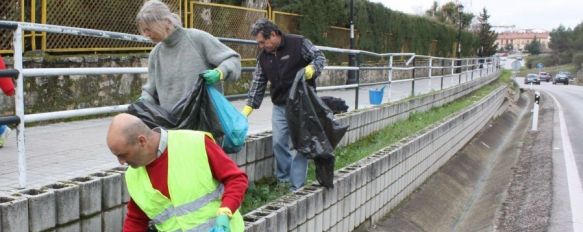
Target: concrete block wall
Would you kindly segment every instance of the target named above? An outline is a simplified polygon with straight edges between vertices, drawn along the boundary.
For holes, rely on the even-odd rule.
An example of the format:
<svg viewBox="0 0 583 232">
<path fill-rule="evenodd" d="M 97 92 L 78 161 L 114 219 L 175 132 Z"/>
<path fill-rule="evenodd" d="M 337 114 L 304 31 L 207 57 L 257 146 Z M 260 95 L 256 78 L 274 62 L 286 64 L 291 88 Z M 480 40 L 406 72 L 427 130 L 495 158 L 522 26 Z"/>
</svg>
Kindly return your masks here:
<svg viewBox="0 0 583 232">
<path fill-rule="evenodd" d="M 68 181 L 59 182 L 36 189 L 26 189 L 8 196 L 0 197 L 0 232 L 23 231 L 39 232 L 48 231 L 121 231 L 125 214 L 124 210 L 129 198 L 123 177 L 124 168 L 117 168 L 112 170 L 96 173 L 89 176 L 75 178 Z"/>
<path fill-rule="evenodd" d="M 343 114 L 337 116 L 337 120 L 341 123 L 348 123 L 350 126 L 344 138 L 340 141 L 339 146 L 344 146 L 350 144 L 379 130 L 397 121 L 408 118 L 411 113 L 418 112 L 423 112 L 435 107 L 441 106 L 467 94 L 489 83 L 497 78 L 500 73 L 493 73 L 483 78 L 477 78 L 454 87 L 409 99 L 405 99 L 397 102 L 384 104 L 377 107 L 362 109 Z M 262 178 L 274 175 L 275 161 L 271 146 L 272 142 L 271 131 L 253 135 L 248 137 L 245 147 L 241 151 L 229 155 L 238 165 L 242 170 L 246 171 L 249 181 L 253 182 Z M 467 79 L 470 80 L 469 74 Z"/>
<path fill-rule="evenodd" d="M 424 146 L 436 146 L 437 142 L 426 137 L 422 140 L 403 141 L 404 146 L 389 155 L 375 154 L 364 161 L 336 172 L 335 189 L 325 190 L 316 186 L 308 186 L 293 196 L 286 197 L 250 213 L 245 216 L 249 231 L 284 231 L 288 230 L 313 231 L 329 230 L 333 228 L 343 231 L 356 226 L 375 215 L 383 215 L 380 206 L 391 208 L 418 185 L 420 177 L 409 174 L 414 172 L 408 169 L 427 159 L 422 155 L 414 156 L 410 153 Z M 124 220 L 126 203 L 130 200 L 124 180 L 125 167 L 118 167 L 113 169 L 48 185 L 37 189 L 26 189 L 8 196 L 0 196 L 0 232 L 19 231 L 120 231 Z M 498 73 L 451 88 L 415 98 L 349 113 L 338 116 L 340 122 L 348 122 L 351 126 L 340 145 L 349 144 L 415 112 L 425 111 L 452 101 L 496 79 Z M 258 134 L 250 135 L 245 146 L 241 151 L 229 155 L 249 177 L 250 181 L 255 181 L 273 174 L 275 160 L 271 148 L 272 140 L 270 131 Z M 461 122 L 450 122 L 447 128 L 425 135 L 440 141 L 452 143 L 451 134 L 443 134 Z M 367 161 L 381 159 L 385 163 L 371 164 L 374 168 L 369 168 Z M 426 176 L 431 174 L 433 169 L 422 173 Z M 454 144 L 450 144 L 441 149 L 452 148 Z M 462 146 L 465 142 L 457 141 L 458 146 Z M 381 174 L 383 178 L 372 178 Z M 386 201 L 389 195 L 391 201 Z"/>
<path fill-rule="evenodd" d="M 314 184 L 305 187 L 292 195 L 286 196 L 245 215 L 246 231 L 351 231 L 363 223 L 374 223 L 385 215 L 411 193 L 448 160 L 472 138 L 494 115 L 502 104 L 506 95 L 506 87 L 501 87 L 491 94 L 485 99 L 453 117 L 446 120 L 411 137 L 402 140 L 399 144 L 385 148 L 358 162 L 335 172 L 335 188 L 325 189 Z M 285 225 L 278 222 L 280 218 L 287 220 Z"/>
</svg>

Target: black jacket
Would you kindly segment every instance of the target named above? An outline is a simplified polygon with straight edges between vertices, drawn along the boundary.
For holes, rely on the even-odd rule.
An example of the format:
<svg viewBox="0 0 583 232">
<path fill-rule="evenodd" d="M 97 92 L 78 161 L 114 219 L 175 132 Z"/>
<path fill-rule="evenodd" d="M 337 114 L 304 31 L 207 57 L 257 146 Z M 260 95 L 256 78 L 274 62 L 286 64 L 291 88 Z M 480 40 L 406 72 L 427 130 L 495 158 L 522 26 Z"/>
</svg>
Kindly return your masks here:
<svg viewBox="0 0 583 232">
<path fill-rule="evenodd" d="M 307 82 L 309 85 L 315 87 L 315 80 L 322 72 L 326 59 L 323 53 L 306 38 L 299 35 L 287 34 L 283 34 L 281 38 L 281 42 L 275 52 L 271 53 L 263 51 L 258 55 L 256 68 L 251 86 L 249 90 L 247 105 L 256 109 L 260 107 L 268 82 L 271 83 L 271 96 L 273 104 L 281 106 L 284 105 L 296 72 L 309 64 L 313 65 L 315 72 L 313 78 Z"/>
</svg>

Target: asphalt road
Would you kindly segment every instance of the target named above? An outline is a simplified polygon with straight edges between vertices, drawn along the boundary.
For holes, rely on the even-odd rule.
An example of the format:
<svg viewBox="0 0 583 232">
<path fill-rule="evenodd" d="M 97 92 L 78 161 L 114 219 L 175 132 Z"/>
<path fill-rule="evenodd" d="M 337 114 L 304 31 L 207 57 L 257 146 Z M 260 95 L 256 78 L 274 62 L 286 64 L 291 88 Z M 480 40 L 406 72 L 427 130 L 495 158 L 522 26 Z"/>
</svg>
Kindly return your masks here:
<svg viewBox="0 0 583 232">
<path fill-rule="evenodd" d="M 583 108 L 580 107 L 583 102 L 583 86 L 555 84 L 544 82 L 539 85 L 525 86 L 523 83 L 523 78 L 517 78 L 518 83 L 524 88 L 530 88 L 543 93 L 541 101 L 554 101 L 555 107 L 553 154 L 554 171 L 553 178 L 553 207 L 550 231 L 583 231 L 583 191 L 582 187 L 583 173 L 583 144 L 580 139 L 583 135 Z"/>
</svg>

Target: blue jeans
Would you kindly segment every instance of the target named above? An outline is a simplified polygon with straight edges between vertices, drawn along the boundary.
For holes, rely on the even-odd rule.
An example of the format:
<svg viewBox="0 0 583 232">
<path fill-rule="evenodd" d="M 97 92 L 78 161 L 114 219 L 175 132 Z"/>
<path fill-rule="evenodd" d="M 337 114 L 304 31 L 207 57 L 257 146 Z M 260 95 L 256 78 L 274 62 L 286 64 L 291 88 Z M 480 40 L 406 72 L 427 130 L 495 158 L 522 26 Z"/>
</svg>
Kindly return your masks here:
<svg viewBox="0 0 583 232">
<path fill-rule="evenodd" d="M 5 125 L 0 124 L 0 135 L 2 135 L 6 129 L 8 127 Z"/>
<path fill-rule="evenodd" d="M 304 185 L 306 178 L 308 161 L 306 157 L 294 150 L 290 150 L 292 145 L 285 113 L 285 106 L 278 106 L 274 105 L 272 113 L 272 127 L 273 149 L 276 161 L 276 176 L 280 182 L 290 182 L 292 190 L 296 190 Z"/>
</svg>

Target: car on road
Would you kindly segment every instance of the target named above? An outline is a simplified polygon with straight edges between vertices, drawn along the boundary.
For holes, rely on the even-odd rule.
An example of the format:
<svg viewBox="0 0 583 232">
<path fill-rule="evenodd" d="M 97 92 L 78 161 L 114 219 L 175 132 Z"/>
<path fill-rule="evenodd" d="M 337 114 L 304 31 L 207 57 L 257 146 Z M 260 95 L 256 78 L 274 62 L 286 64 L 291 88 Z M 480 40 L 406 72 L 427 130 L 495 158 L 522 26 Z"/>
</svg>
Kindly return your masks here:
<svg viewBox="0 0 583 232">
<path fill-rule="evenodd" d="M 573 76 L 570 72 L 566 71 L 559 71 L 559 74 L 565 74 L 568 78 L 572 80 L 573 78 Z"/>
<path fill-rule="evenodd" d="M 560 73 L 556 75 L 555 76 L 553 79 L 553 84 L 562 83 L 565 85 L 568 85 L 569 83 L 569 79 L 567 75 L 563 73 Z"/>
<path fill-rule="evenodd" d="M 529 83 L 540 85 L 540 79 L 539 79 L 537 74 L 531 73 L 529 75 L 528 73 L 524 80 L 524 84 L 531 84 Z"/>
<path fill-rule="evenodd" d="M 542 81 L 550 82 L 552 78 L 551 74 L 547 72 L 539 72 L 539 80 Z"/>
</svg>

